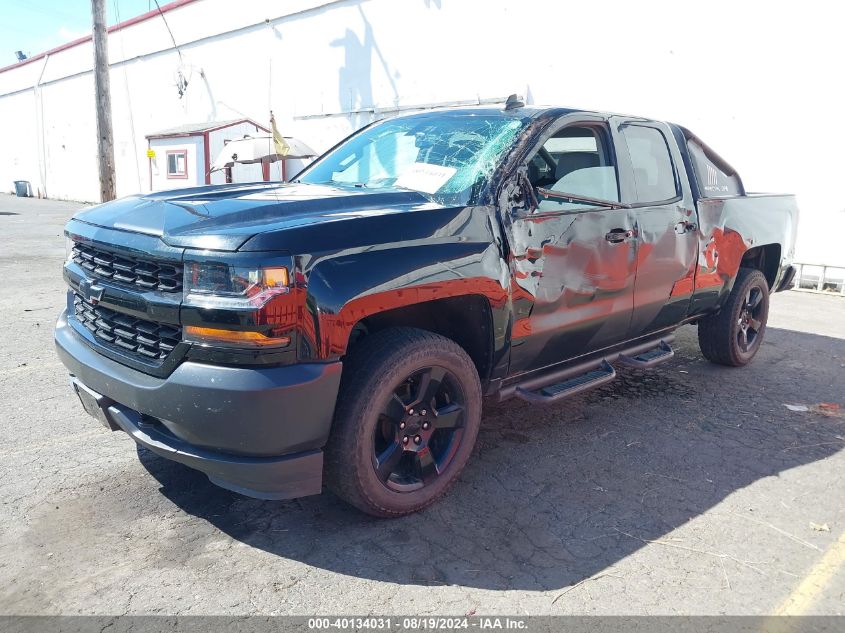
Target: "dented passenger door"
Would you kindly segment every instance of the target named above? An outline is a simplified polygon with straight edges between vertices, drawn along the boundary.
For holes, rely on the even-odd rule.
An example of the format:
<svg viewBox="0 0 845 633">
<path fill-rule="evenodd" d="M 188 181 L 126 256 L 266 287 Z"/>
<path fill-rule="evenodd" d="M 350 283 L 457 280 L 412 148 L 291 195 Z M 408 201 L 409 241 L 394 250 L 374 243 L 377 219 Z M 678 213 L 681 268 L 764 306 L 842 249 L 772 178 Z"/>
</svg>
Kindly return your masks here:
<svg viewBox="0 0 845 633">
<path fill-rule="evenodd" d="M 535 370 L 617 343 L 625 338 L 632 314 L 636 261 L 636 236 L 628 210 L 620 200 L 617 160 L 606 119 L 581 115 L 576 119 L 564 117 L 540 138 L 506 195 L 506 220 L 510 250 L 514 320 L 512 331 L 511 374 Z"/>
</svg>

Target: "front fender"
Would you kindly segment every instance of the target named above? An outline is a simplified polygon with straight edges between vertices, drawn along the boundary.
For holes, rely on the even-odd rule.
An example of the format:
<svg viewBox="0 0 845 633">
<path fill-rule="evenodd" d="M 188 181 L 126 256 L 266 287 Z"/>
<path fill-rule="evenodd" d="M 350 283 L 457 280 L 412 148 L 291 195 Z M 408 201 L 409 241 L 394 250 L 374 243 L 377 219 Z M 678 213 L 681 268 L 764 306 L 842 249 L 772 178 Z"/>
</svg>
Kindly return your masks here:
<svg viewBox="0 0 845 633">
<path fill-rule="evenodd" d="M 307 284 L 305 330 L 311 332 L 314 339 L 313 358 L 321 360 L 334 360 L 344 355 L 354 326 L 364 318 L 389 310 L 444 298 L 468 295 L 481 295 L 489 301 L 493 318 L 494 337 L 500 346 L 507 337 L 508 289 L 506 268 L 496 245 L 490 242 L 453 242 L 436 244 L 422 244 L 352 253 L 319 260 L 306 272 Z"/>
</svg>

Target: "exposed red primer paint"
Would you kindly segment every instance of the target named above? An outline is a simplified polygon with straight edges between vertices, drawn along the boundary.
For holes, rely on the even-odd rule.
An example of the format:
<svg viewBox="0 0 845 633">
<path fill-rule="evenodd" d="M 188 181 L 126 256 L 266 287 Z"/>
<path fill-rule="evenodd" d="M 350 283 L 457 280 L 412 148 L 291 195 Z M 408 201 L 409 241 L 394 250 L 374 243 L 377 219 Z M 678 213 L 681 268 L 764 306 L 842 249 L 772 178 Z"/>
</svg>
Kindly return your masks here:
<svg viewBox="0 0 845 633">
<path fill-rule="evenodd" d="M 416 287 L 391 290 L 356 298 L 350 301 L 336 314 L 321 312 L 315 316 L 319 321 L 319 326 L 313 329 L 320 333 L 319 348 L 320 357 L 325 358 L 344 353 L 353 327 L 357 322 L 366 317 L 384 311 L 442 298 L 471 295 L 478 295 L 486 297 L 494 308 L 503 305 L 507 300 L 507 290 L 494 280 L 480 277 L 451 280 L 421 285 Z"/>
<path fill-rule="evenodd" d="M 722 286 L 737 274 L 744 254 L 748 250 L 748 246 L 742 236 L 736 230 L 715 228 L 711 239 L 702 252 L 704 264 L 699 266 L 699 270 L 695 280 L 696 289 L 710 288 Z"/>
</svg>

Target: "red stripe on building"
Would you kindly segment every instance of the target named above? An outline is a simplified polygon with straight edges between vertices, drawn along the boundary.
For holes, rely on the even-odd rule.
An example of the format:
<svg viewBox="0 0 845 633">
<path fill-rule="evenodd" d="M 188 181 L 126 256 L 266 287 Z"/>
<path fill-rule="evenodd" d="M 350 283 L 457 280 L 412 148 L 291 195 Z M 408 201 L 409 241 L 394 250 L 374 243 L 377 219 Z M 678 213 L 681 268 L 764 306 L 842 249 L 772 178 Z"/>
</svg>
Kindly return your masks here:
<svg viewBox="0 0 845 633">
<path fill-rule="evenodd" d="M 30 57 L 17 63 L 0 68 L 0 73 L 21 67 L 38 60 L 88 42 L 92 40 L 92 35 L 88 35 Z M 108 33 L 112 33 L 159 16 L 159 10 L 156 9 L 114 25 L 107 29 Z M 197 1 L 198 0 L 175 0 L 161 7 L 161 13 L 165 13 Z"/>
</svg>

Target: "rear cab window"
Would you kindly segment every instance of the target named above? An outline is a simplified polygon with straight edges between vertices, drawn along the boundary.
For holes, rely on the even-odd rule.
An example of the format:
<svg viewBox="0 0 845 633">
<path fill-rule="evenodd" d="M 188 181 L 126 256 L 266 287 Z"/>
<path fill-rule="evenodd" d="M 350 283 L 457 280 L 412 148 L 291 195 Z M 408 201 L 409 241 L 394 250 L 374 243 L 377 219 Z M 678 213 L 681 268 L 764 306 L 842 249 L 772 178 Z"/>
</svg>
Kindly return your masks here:
<svg viewBox="0 0 845 633">
<path fill-rule="evenodd" d="M 687 138 L 687 147 L 701 197 L 712 198 L 739 196 L 744 195 L 744 190 L 739 176 L 707 147 L 693 138 Z"/>
</svg>

